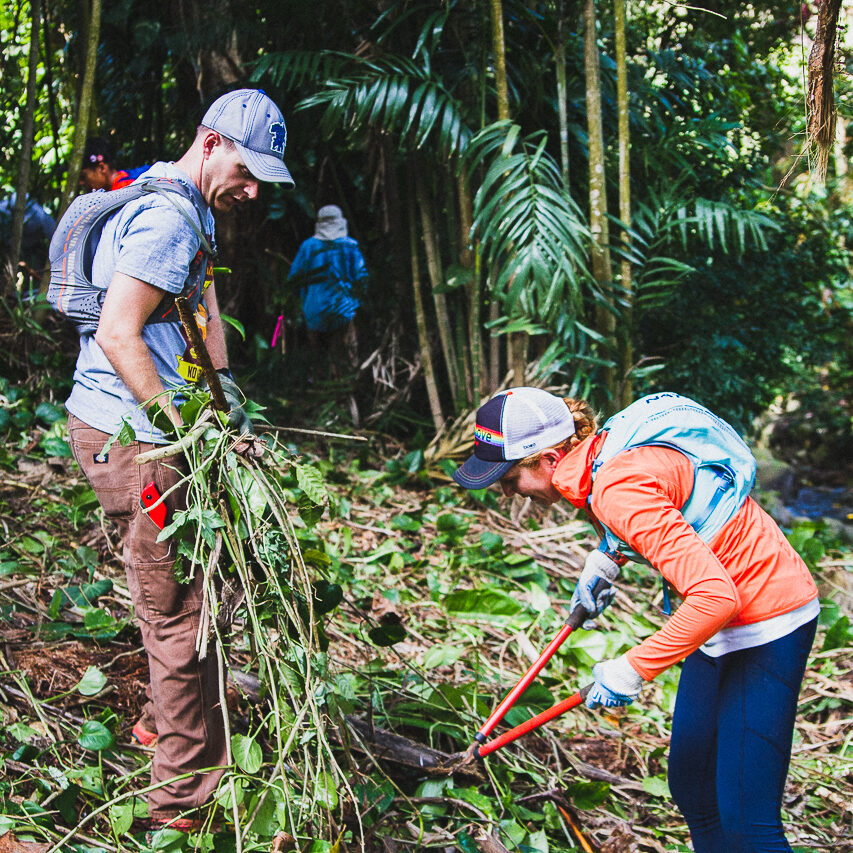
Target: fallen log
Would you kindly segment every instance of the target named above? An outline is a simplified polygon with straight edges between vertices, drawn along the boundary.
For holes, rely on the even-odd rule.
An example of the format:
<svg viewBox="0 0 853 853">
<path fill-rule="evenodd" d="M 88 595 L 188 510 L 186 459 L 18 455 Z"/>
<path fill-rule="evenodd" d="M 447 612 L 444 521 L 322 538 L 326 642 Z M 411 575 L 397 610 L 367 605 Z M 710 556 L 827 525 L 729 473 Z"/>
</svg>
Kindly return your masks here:
<svg viewBox="0 0 853 853">
<path fill-rule="evenodd" d="M 368 752 L 379 761 L 388 762 L 434 776 L 455 775 L 479 782 L 485 782 L 486 778 L 483 768 L 477 763 L 461 765 L 454 763 L 456 755 L 443 752 L 413 741 L 401 735 L 377 728 L 354 716 L 349 715 L 345 718 L 348 727 L 358 736 L 353 739 L 351 746 Z"/>
</svg>

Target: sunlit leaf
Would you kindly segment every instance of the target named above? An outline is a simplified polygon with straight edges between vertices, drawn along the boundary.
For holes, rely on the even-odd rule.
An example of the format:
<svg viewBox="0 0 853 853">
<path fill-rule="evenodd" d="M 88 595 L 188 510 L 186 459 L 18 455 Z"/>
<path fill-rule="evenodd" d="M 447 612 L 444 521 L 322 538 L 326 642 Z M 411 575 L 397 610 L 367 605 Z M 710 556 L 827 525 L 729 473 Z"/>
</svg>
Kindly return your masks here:
<svg viewBox="0 0 853 853">
<path fill-rule="evenodd" d="M 89 666 L 81 680 L 75 687 L 83 696 L 93 696 L 100 692 L 107 683 L 107 678 L 99 669 L 93 666 Z"/>
<path fill-rule="evenodd" d="M 251 775 L 257 773 L 261 766 L 263 759 L 261 747 L 253 738 L 238 734 L 232 736 L 231 742 L 232 754 L 236 763 L 241 770 Z"/>
</svg>

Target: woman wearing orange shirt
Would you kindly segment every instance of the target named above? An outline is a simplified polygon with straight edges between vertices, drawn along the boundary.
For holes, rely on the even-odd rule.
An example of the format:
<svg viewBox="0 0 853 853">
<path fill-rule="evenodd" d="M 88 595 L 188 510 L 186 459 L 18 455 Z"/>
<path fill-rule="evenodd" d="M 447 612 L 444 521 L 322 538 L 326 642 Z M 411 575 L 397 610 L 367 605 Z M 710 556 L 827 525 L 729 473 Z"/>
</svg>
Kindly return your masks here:
<svg viewBox="0 0 853 853">
<path fill-rule="evenodd" d="M 563 498 L 586 510 L 596 527 L 607 534 L 601 549 L 591 552 L 571 600 L 596 616 L 612 601 L 613 589 L 601 590 L 601 579 L 615 581 L 626 553 L 650 563 L 684 600 L 665 626 L 621 656 L 594 666 L 595 683 L 587 698 L 588 707 L 628 705 L 637 697 L 644 683 L 674 664 L 684 660 L 673 719 L 669 766 L 669 787 L 688 824 L 695 853 L 739 853 L 791 851 L 781 824 L 781 800 L 788 768 L 798 696 L 820 609 L 815 585 L 808 569 L 771 518 L 747 495 L 753 480 L 746 476 L 743 492 L 711 529 L 704 523 L 715 507 L 704 513 L 696 505 L 701 482 L 697 460 L 675 440 L 604 450 L 611 433 L 597 430 L 594 414 L 585 401 L 563 400 L 540 389 L 521 387 L 498 394 L 478 410 L 474 454 L 453 475 L 458 484 L 474 490 L 498 482 L 506 495 L 520 494 L 549 505 Z M 643 399 L 673 398 L 707 414 L 709 443 L 732 428 L 686 398 L 665 394 Z M 683 427 L 688 445 L 700 431 Z"/>
</svg>

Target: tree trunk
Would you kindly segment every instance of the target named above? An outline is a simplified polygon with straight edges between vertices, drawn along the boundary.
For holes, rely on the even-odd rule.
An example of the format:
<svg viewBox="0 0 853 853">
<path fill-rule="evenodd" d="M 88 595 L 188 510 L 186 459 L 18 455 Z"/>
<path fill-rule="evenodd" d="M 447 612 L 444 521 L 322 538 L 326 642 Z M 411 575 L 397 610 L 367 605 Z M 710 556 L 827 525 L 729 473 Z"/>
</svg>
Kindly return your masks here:
<svg viewBox="0 0 853 853">
<path fill-rule="evenodd" d="M 809 79 L 807 105 L 808 109 L 808 145 L 816 144 L 818 151 L 816 170 L 819 179 L 824 181 L 834 141 L 837 112 L 835 107 L 833 75 L 839 12 L 841 7 L 841 0 L 824 0 L 818 7 L 818 20 L 814 41 L 809 55 L 808 66 Z"/>
<path fill-rule="evenodd" d="M 626 229 L 631 227 L 630 161 L 629 98 L 627 82 L 626 13 L 625 0 L 614 0 L 615 41 L 617 76 L 618 130 L 619 158 L 619 199 L 620 219 Z M 621 283 L 624 290 L 623 298 L 626 303 L 619 331 L 619 355 L 620 373 L 619 392 L 615 406 L 621 410 L 633 400 L 633 392 L 631 372 L 633 361 L 633 295 L 631 262 L 624 256 L 621 261 Z M 627 230 L 623 232 L 624 249 L 630 249 L 630 236 Z"/>
<path fill-rule="evenodd" d="M 75 122 L 75 129 L 64 191 L 62 195 L 58 217 L 62 215 L 76 194 L 82 159 L 89 128 L 95 82 L 97 50 L 99 39 L 101 15 L 101 0 L 91 0 L 86 29 L 87 34 L 85 66 Z"/>
<path fill-rule="evenodd" d="M 605 163 L 598 47 L 597 42 L 595 4 L 594 0 L 584 0 L 583 14 L 587 120 L 588 124 L 589 156 L 590 228 L 593 238 L 592 255 L 592 270 L 595 281 L 605 290 L 612 285 L 612 273 L 609 249 L 609 228 L 607 214 Z M 612 357 L 616 350 L 614 345 L 615 321 L 613 312 L 600 307 L 597 311 L 596 325 L 598 330 L 605 338 Z M 604 382 L 611 399 L 615 401 L 614 372 L 611 366 L 603 369 Z"/>
<path fill-rule="evenodd" d="M 442 282 L 440 256 L 423 167 L 419 157 L 415 156 L 414 173 L 416 195 L 420 218 L 428 271 L 436 314 L 436 322 L 448 377 L 454 410 L 458 412 L 461 396 L 461 386 L 451 325 L 448 313 L 446 296 L 442 293 L 437 292 Z"/>
<path fill-rule="evenodd" d="M 406 228 L 400 204 L 400 192 L 395 160 L 395 150 L 389 135 L 384 132 L 380 134 L 383 207 L 384 218 L 383 231 L 391 236 L 392 266 L 394 273 L 394 291 L 395 297 L 391 321 L 397 328 L 401 326 L 400 308 L 408 301 L 405 284 L 408 275 L 406 269 Z"/>
<path fill-rule="evenodd" d="M 422 295 L 419 267 L 417 225 L 415 207 L 416 203 L 410 192 L 409 197 L 409 225 L 412 290 L 421 361 L 430 409 L 436 430 L 440 429 L 444 422 L 432 358 L 424 303 Z"/>
<path fill-rule="evenodd" d="M 481 322 L 481 313 L 480 262 L 478 249 L 469 246 L 473 217 L 473 205 L 467 182 L 467 174 L 461 170 L 458 179 L 458 190 L 460 214 L 460 259 L 462 266 L 471 271 L 471 280 L 467 287 L 468 323 L 468 336 L 470 351 L 470 362 L 473 379 L 473 392 L 475 399 L 468 401 L 475 404 L 486 393 L 487 379 L 483 355 L 483 342 Z"/>
<path fill-rule="evenodd" d="M 567 78 L 566 73 L 566 33 L 564 0 L 558 0 L 556 12 L 557 16 L 557 41 L 555 55 L 559 124 L 561 173 L 567 192 L 570 185 L 570 168 L 568 146 Z"/>
<path fill-rule="evenodd" d="M 54 90 L 53 69 L 53 59 L 50 36 L 49 0 L 45 0 L 42 17 L 42 34 L 43 64 L 45 72 L 45 85 L 47 96 L 49 117 L 53 141 L 55 150 L 60 150 L 59 137 L 59 124 L 56 105 L 56 95 Z M 60 190 L 61 174 L 56 165 L 52 170 L 52 182 L 56 180 L 56 190 L 55 195 L 59 195 Z"/>
<path fill-rule="evenodd" d="M 497 98 L 498 120 L 506 120 L 510 118 L 506 64 L 506 54 L 501 0 L 491 0 L 492 40 Z M 511 333 L 508 340 L 508 354 L 509 366 L 513 372 L 514 384 L 521 385 L 525 383 L 527 360 L 527 335 L 523 333 Z M 493 310 L 494 318 L 497 318 L 497 311 Z M 512 306 L 506 306 L 510 311 Z"/>
<path fill-rule="evenodd" d="M 26 95 L 26 101 L 21 132 L 22 138 L 18 173 L 16 183 L 16 204 L 13 212 L 11 242 L 9 261 L 11 269 L 11 287 L 15 286 L 22 242 L 35 130 L 34 116 L 36 105 L 36 79 L 39 56 L 40 0 L 31 0 L 31 28 Z"/>
</svg>

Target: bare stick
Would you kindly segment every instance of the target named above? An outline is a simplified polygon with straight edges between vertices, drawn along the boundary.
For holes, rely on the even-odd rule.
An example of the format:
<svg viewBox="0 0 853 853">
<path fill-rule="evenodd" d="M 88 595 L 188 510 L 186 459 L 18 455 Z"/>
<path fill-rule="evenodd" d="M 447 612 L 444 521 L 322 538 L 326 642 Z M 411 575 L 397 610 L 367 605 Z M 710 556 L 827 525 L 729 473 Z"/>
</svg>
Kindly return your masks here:
<svg viewBox="0 0 853 853">
<path fill-rule="evenodd" d="M 323 437 L 343 439 L 353 441 L 368 441 L 368 437 L 355 435 L 343 434 L 284 426 L 266 425 L 259 425 L 255 428 L 260 432 L 269 432 L 280 431 L 291 432 L 310 435 L 315 435 Z"/>
<path fill-rule="evenodd" d="M 175 303 L 182 323 L 189 339 L 191 345 L 208 385 L 214 407 L 219 411 L 228 412 L 229 408 L 224 396 L 219 378 L 208 352 L 192 311 L 186 297 L 177 297 Z"/>
</svg>

